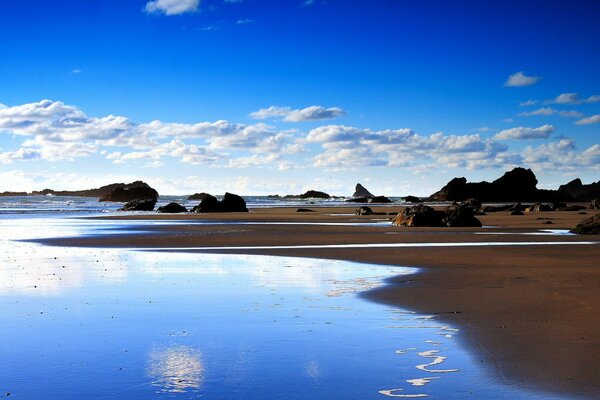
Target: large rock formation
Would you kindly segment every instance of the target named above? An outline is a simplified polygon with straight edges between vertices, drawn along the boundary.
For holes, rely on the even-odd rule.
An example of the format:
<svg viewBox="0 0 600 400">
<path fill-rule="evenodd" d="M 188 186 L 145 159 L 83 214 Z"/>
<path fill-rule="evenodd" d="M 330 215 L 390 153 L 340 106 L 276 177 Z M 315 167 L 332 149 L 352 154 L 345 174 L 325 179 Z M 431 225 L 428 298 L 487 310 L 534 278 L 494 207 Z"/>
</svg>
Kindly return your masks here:
<svg viewBox="0 0 600 400">
<path fill-rule="evenodd" d="M 115 183 L 103 186 L 99 188 L 72 191 L 60 190 L 46 189 L 39 191 L 34 191 L 29 194 L 33 195 L 45 195 L 66 196 L 89 197 L 105 197 L 118 188 L 129 189 L 142 186 L 149 187 L 147 184 L 141 181 L 136 181 L 128 184 L 122 183 Z M 156 197 L 158 197 L 157 193 Z"/>
<path fill-rule="evenodd" d="M 591 201 L 597 198 L 600 198 L 600 181 L 593 183 L 585 185 L 582 182 L 579 178 L 577 178 L 564 185 L 561 185 L 558 189 L 559 192 L 562 192 L 567 194 L 575 200 L 578 201 Z"/>
<path fill-rule="evenodd" d="M 468 204 L 459 204 L 448 207 L 442 219 L 442 224 L 448 227 L 482 227 L 482 222 L 474 216 L 475 210 L 473 207 Z"/>
<path fill-rule="evenodd" d="M 191 212 L 202 213 L 227 212 L 248 212 L 245 200 L 241 197 L 237 195 L 229 193 L 225 193 L 222 200 L 220 201 L 215 197 L 211 195 L 206 196 L 199 205 L 193 208 Z"/>
<path fill-rule="evenodd" d="M 462 201 L 471 198 L 476 198 L 482 201 L 499 201 L 503 202 L 522 201 L 567 201 L 571 200 L 571 196 L 564 192 L 537 189 L 537 180 L 533 172 L 529 169 L 520 168 L 516 168 L 511 171 L 506 172 L 503 176 L 492 182 L 485 182 L 468 183 L 465 177 L 455 178 L 450 181 L 439 191 L 431 195 L 429 200 L 434 201 Z"/>
<path fill-rule="evenodd" d="M 407 203 L 421 203 L 423 202 L 420 198 L 415 196 L 409 195 L 410 196 L 406 196 L 403 200 Z"/>
<path fill-rule="evenodd" d="M 593 216 L 583 220 L 570 230 L 570 232 L 580 234 L 592 234 L 596 235 L 600 234 L 600 213 Z"/>
<path fill-rule="evenodd" d="M 357 183 L 354 194 L 351 196 L 354 198 L 368 198 L 373 197 L 373 194 L 370 192 L 363 186 L 359 183 Z"/>
<path fill-rule="evenodd" d="M 136 199 L 128 202 L 119 209 L 119 211 L 151 211 L 154 209 L 157 199 L 155 198 L 149 198 L 147 199 Z"/>
<path fill-rule="evenodd" d="M 159 207 L 157 210 L 158 213 L 183 213 L 187 212 L 187 209 L 183 206 L 178 203 L 174 202 L 172 202 L 164 206 Z"/>
<path fill-rule="evenodd" d="M 299 196 L 302 199 L 312 198 L 329 199 L 331 196 L 325 192 L 313 190 L 309 190 Z"/>
<path fill-rule="evenodd" d="M 131 184 L 117 187 L 99 199 L 102 202 L 106 201 L 113 202 L 127 202 L 138 199 L 152 199 L 156 200 L 159 196 L 157 191 L 145 183 L 140 181 L 137 181 Z"/>
</svg>

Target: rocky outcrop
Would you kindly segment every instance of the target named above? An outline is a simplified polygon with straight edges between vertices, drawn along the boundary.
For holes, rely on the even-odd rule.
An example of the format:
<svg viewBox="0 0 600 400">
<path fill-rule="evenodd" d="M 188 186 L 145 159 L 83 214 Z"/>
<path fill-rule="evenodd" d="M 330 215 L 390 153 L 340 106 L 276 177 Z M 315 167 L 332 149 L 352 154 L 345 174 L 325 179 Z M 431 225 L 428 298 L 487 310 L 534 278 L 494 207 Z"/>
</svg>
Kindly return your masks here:
<svg viewBox="0 0 600 400">
<path fill-rule="evenodd" d="M 207 193 L 202 192 L 200 193 L 196 193 L 192 195 L 191 195 L 186 199 L 191 200 L 198 200 L 202 201 L 203 200 L 208 196 L 211 196 Z"/>
<path fill-rule="evenodd" d="M 514 201 L 567 201 L 571 200 L 571 196 L 565 192 L 537 189 L 537 180 L 533 172 L 529 169 L 520 168 L 516 168 L 511 171 L 506 172 L 503 176 L 492 182 L 485 182 L 468 183 L 465 177 L 455 178 L 450 181 L 439 191 L 430 196 L 428 200 L 435 201 L 462 201 L 471 198 L 477 198 L 484 202 L 489 201 L 511 202 Z"/>
<path fill-rule="evenodd" d="M 558 189 L 558 191 L 568 194 L 573 200 L 578 201 L 590 201 L 597 198 L 600 198 L 600 181 L 593 183 L 585 185 L 582 182 L 579 178 L 577 178 L 564 185 L 561 185 Z"/>
<path fill-rule="evenodd" d="M 25 196 L 29 194 L 26 192 L 15 192 L 5 191 L 0 193 L 0 197 L 19 196 Z"/>
<path fill-rule="evenodd" d="M 366 206 L 356 208 L 354 214 L 357 215 L 362 216 L 369 215 L 373 215 L 373 212 L 371 208 Z"/>
<path fill-rule="evenodd" d="M 412 207 L 408 207 L 398 214 L 396 218 L 393 221 L 391 225 L 407 227 L 439 227 L 443 226 L 442 221 L 445 212 L 435 210 L 431 207 L 422 204 Z"/>
<path fill-rule="evenodd" d="M 153 198 L 146 199 L 137 199 L 127 202 L 124 206 L 119 209 L 119 211 L 151 211 L 154 209 L 157 199 Z"/>
<path fill-rule="evenodd" d="M 314 210 L 305 208 L 299 208 L 295 211 L 301 213 L 311 212 L 315 212 Z"/>
<path fill-rule="evenodd" d="M 354 194 L 351 196 L 354 198 L 368 198 L 373 197 L 373 194 L 370 192 L 363 186 L 359 183 L 357 183 Z"/>
<path fill-rule="evenodd" d="M 403 200 L 407 203 L 421 203 L 424 201 L 419 198 L 415 196 L 409 195 L 410 196 L 406 196 Z"/>
<path fill-rule="evenodd" d="M 401 213 L 399 213 L 391 225 L 409 227 L 482 227 L 481 223 L 474 215 L 474 210 L 470 206 L 458 204 L 448 207 L 445 211 L 437 210 L 425 205 L 421 204 L 420 205 L 405 208 Z"/>
<path fill-rule="evenodd" d="M 119 188 L 129 189 L 137 187 L 149 187 L 147 184 L 141 181 L 136 181 L 128 184 L 122 183 L 115 183 L 103 186 L 99 188 L 72 191 L 60 190 L 46 189 L 39 191 L 34 191 L 29 194 L 31 195 L 43 195 L 66 196 L 89 197 L 105 197 L 115 190 Z"/>
<path fill-rule="evenodd" d="M 451 227 L 482 227 L 482 222 L 474 216 L 475 210 L 471 205 L 467 204 L 459 204 L 448 207 L 441 221 L 444 226 Z"/>
<path fill-rule="evenodd" d="M 220 201 L 215 197 L 211 195 L 206 196 L 199 205 L 193 208 L 191 212 L 202 213 L 229 212 L 248 212 L 245 200 L 241 197 L 237 195 L 229 193 L 225 193 L 222 200 Z"/>
<path fill-rule="evenodd" d="M 163 213 L 183 213 L 187 212 L 187 209 L 183 206 L 178 203 L 174 202 L 172 202 L 164 206 L 159 207 L 156 212 Z"/>
<path fill-rule="evenodd" d="M 159 196 L 157 191 L 145 183 L 140 181 L 138 181 L 129 185 L 117 187 L 110 192 L 100 198 L 99 201 L 104 202 L 106 201 L 111 202 L 127 202 L 139 199 L 152 199 L 157 200 Z"/>
<path fill-rule="evenodd" d="M 570 232 L 579 234 L 583 234 L 596 235 L 600 234 L 600 213 L 593 216 L 583 220 L 570 230 Z"/>
<path fill-rule="evenodd" d="M 331 196 L 325 192 L 313 190 L 309 190 L 299 196 L 302 199 L 314 198 L 323 199 L 329 199 Z"/>
<path fill-rule="evenodd" d="M 595 200 L 591 200 L 590 203 L 589 208 L 592 209 L 600 209 L 600 199 L 593 199 Z"/>
</svg>

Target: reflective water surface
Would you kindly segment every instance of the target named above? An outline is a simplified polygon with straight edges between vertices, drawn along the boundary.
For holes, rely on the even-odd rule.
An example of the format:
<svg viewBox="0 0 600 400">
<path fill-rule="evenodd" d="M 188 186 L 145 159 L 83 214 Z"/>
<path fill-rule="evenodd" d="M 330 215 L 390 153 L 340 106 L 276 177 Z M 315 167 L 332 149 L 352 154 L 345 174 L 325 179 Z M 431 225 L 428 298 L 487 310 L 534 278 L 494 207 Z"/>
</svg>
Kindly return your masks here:
<svg viewBox="0 0 600 400">
<path fill-rule="evenodd" d="M 448 399 L 477 398 L 495 399 L 514 398 L 547 399 L 559 397 L 527 391 L 501 383 L 492 371 L 462 346 L 461 331 L 430 316 L 365 301 L 358 293 L 382 285 L 385 277 L 416 272 L 411 268 L 380 266 L 336 261 L 258 256 L 151 252 L 108 249 L 50 247 L 11 240 L 62 234 L 86 234 L 96 222 L 72 220 L 8 220 L 0 221 L 0 395 L 8 394 L 15 399 L 199 399 L 384 399 L 389 397 Z"/>
</svg>

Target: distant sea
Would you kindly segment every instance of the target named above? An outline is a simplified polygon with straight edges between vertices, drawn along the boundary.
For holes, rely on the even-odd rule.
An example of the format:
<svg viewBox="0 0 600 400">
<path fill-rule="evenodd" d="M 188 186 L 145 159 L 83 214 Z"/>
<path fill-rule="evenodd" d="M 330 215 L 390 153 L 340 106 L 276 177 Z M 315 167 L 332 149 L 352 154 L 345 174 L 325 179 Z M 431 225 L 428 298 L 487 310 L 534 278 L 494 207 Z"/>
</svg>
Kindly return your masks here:
<svg viewBox="0 0 600 400">
<path fill-rule="evenodd" d="M 56 196 L 9 196 L 0 198 L 0 216 L 19 216 L 64 215 L 94 214 L 115 213 L 124 203 L 99 202 L 97 197 Z M 274 207 L 325 207 L 348 206 L 356 205 L 356 203 L 348 203 L 341 199 L 287 199 L 264 196 L 243 196 L 249 208 Z M 156 208 L 171 202 L 180 203 L 189 209 L 199 204 L 200 200 L 187 200 L 188 196 L 165 196 L 160 197 Z M 392 202 L 401 202 L 401 197 L 391 197 Z"/>
</svg>

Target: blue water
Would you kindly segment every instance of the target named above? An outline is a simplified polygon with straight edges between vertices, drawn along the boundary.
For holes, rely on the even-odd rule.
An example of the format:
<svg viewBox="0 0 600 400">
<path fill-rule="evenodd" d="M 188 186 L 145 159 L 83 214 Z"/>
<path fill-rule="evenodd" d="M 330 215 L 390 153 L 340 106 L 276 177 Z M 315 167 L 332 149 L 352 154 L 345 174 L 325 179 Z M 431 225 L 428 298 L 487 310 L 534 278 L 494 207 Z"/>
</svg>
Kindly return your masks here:
<svg viewBox="0 0 600 400">
<path fill-rule="evenodd" d="M 46 214 L 57 215 L 76 215 L 106 213 L 112 213 L 117 211 L 124 203 L 98 202 L 98 198 L 94 198 L 63 196 L 0 196 L 0 215 L 15 215 L 19 216 L 26 215 L 42 215 Z M 352 206 L 357 204 L 345 202 L 341 199 L 329 199 L 325 200 L 315 199 L 281 199 L 264 196 L 243 196 L 249 208 L 278 207 L 321 207 Z M 161 196 L 157 203 L 156 208 L 172 202 L 177 202 L 189 209 L 199 204 L 199 200 L 188 200 L 186 196 Z M 390 198 L 395 201 L 400 202 L 401 198 Z M 378 205 L 368 205 L 373 207 Z"/>
<path fill-rule="evenodd" d="M 511 398 L 552 399 L 561 397 L 529 391 L 502 383 L 491 368 L 464 348 L 460 330 L 429 316 L 365 301 L 358 293 L 382 285 L 385 277 L 416 272 L 409 268 L 370 265 L 328 260 L 256 256 L 144 252 L 113 249 L 49 247 L 13 239 L 85 234 L 104 228 L 111 223 L 67 218 L 41 219 L 0 219 L 0 394 L 9 392 L 12 399 L 381 399 L 389 397 L 426 397 L 434 399 L 507 399 Z"/>
</svg>

